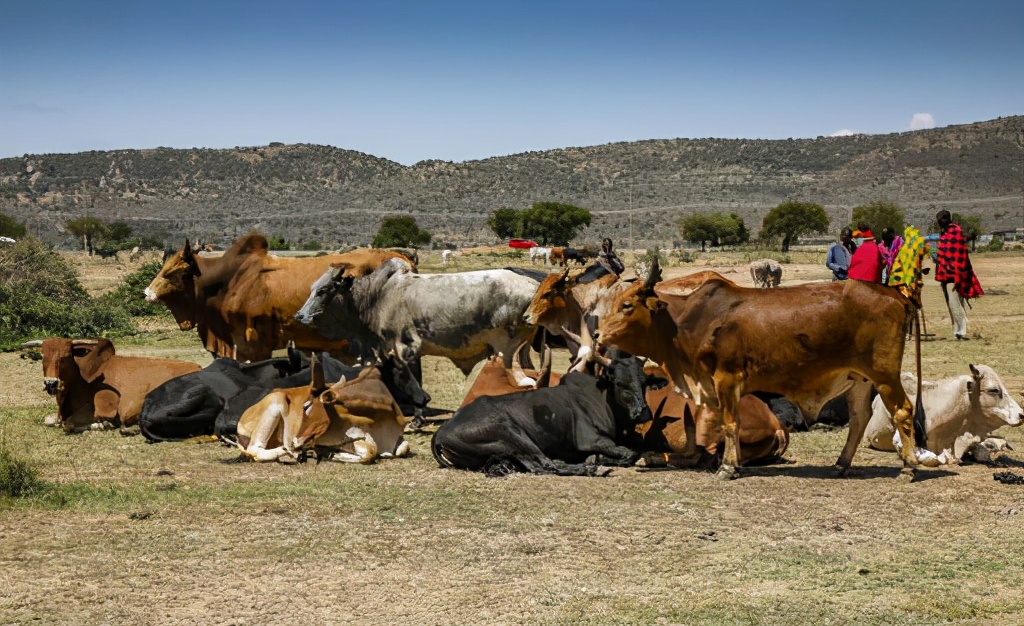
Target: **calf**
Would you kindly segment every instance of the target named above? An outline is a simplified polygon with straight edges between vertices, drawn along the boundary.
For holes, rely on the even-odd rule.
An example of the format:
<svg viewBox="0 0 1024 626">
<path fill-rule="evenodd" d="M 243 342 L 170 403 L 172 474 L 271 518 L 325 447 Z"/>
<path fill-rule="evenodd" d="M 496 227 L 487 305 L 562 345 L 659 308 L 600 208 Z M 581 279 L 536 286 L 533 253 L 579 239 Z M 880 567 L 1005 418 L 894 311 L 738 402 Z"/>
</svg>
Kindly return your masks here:
<svg viewBox="0 0 1024 626">
<path fill-rule="evenodd" d="M 53 338 L 38 343 L 30 342 L 22 346 L 40 345 L 43 356 L 44 385 L 48 393 L 57 397 L 57 421 L 69 434 L 86 430 L 110 428 L 120 425 L 122 429 L 135 425 L 146 395 L 165 381 L 201 369 L 197 363 L 164 359 L 117 356 L 112 342 L 107 339 L 67 339 Z"/>
<path fill-rule="evenodd" d="M 999 375 L 990 367 L 983 365 L 970 365 L 970 373 L 933 382 L 923 381 L 922 398 L 926 416 L 926 447 L 946 461 L 961 460 L 967 452 L 973 452 L 976 460 L 987 460 L 989 450 L 1001 447 L 988 439 L 989 433 L 1003 426 L 1020 426 L 1022 421 L 1022 408 L 1010 395 Z M 895 432 L 890 414 L 878 397 L 872 404 L 873 413 L 865 434 L 868 445 L 875 449 L 893 451 L 903 446 Z M 902 382 L 911 402 L 915 402 L 916 377 L 912 373 L 903 372 Z M 943 457 L 941 453 L 948 450 L 952 452 L 952 459 L 948 453 Z"/>
<path fill-rule="evenodd" d="M 382 382 L 379 371 L 374 367 L 364 368 L 353 381 L 343 379 L 327 387 L 318 359 L 314 356 L 311 365 L 311 382 L 308 386 L 275 390 L 244 412 L 238 424 L 236 445 L 242 449 L 243 455 L 257 461 L 272 461 L 301 460 L 306 452 L 314 451 L 318 459 L 327 458 L 344 462 L 370 463 L 379 457 L 400 457 L 408 455 L 409 447 L 402 435 L 406 421 L 398 405 Z"/>
<path fill-rule="evenodd" d="M 571 372 L 562 378 L 559 385 L 523 393 L 481 397 L 459 410 L 436 431 L 431 442 L 432 453 L 441 467 L 451 467 L 501 475 L 517 471 L 563 475 L 596 475 L 598 463 L 626 466 L 633 463 L 639 456 L 638 452 L 620 444 L 638 423 L 650 420 L 651 414 L 643 396 L 645 377 L 640 360 L 610 349 L 597 377 L 584 372 Z"/>
<path fill-rule="evenodd" d="M 750 264 L 749 269 L 754 286 L 764 288 L 773 288 L 778 287 L 781 281 L 782 271 L 781 265 L 775 260 L 766 258 L 753 261 Z"/>
<path fill-rule="evenodd" d="M 456 263 L 461 255 L 461 251 L 455 250 L 446 250 L 441 251 L 441 258 L 442 266 L 447 266 L 451 263 Z"/>
<path fill-rule="evenodd" d="M 639 446 L 646 451 L 665 453 L 665 460 L 673 464 L 679 463 L 679 454 L 684 458 L 693 459 L 693 447 L 687 448 L 688 443 L 693 442 L 711 456 L 721 452 L 725 437 L 707 406 L 699 406 L 691 399 L 686 397 L 674 386 L 668 385 L 660 388 L 649 387 L 645 396 L 653 414 L 653 420 L 636 428 L 643 442 Z M 753 395 L 747 394 L 739 401 L 739 436 L 741 444 L 741 462 L 745 464 L 751 462 L 768 463 L 779 459 L 788 447 L 789 435 L 787 430 L 765 402 Z M 644 370 L 650 376 L 668 377 L 661 367 L 649 367 Z"/>
</svg>

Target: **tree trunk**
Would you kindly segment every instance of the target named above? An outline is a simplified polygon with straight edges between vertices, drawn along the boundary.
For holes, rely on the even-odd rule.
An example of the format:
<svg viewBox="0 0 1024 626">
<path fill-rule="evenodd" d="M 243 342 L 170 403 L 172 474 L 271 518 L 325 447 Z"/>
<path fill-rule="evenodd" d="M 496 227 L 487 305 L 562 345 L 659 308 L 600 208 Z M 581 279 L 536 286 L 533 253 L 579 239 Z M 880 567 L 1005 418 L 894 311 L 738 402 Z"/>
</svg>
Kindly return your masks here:
<svg viewBox="0 0 1024 626">
<path fill-rule="evenodd" d="M 782 245 L 782 252 L 788 252 L 790 244 L 790 235 L 786 234 L 783 238 Z"/>
</svg>

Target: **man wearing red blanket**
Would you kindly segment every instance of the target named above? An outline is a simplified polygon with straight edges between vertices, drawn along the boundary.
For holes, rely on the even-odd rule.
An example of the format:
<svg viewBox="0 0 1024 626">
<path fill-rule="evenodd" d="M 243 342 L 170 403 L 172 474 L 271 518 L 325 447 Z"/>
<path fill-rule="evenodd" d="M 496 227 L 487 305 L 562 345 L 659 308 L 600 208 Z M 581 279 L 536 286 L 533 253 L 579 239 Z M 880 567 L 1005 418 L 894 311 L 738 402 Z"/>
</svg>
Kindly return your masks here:
<svg viewBox="0 0 1024 626">
<path fill-rule="evenodd" d="M 942 210 L 935 216 L 941 231 L 938 243 L 935 277 L 941 284 L 957 340 L 967 340 L 967 320 L 965 303 L 984 294 L 983 290 L 974 272 L 968 255 L 967 244 L 960 226 L 952 222 L 950 211 Z M 949 285 L 953 286 L 954 293 L 950 294 Z"/>
</svg>

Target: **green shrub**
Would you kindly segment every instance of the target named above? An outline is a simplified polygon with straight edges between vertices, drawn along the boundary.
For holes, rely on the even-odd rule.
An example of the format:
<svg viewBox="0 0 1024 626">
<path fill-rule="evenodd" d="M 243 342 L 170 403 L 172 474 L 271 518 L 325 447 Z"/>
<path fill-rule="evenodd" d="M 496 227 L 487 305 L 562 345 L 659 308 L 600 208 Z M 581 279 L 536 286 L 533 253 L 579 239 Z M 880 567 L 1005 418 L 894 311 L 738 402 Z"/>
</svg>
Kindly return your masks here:
<svg viewBox="0 0 1024 626">
<path fill-rule="evenodd" d="M 994 237 L 989 243 L 982 247 L 977 249 L 978 251 L 985 252 L 993 252 L 1002 250 L 1004 247 L 1004 243 L 999 237 Z"/>
<path fill-rule="evenodd" d="M 36 468 L 30 463 L 11 454 L 4 444 L 0 443 L 0 495 L 15 498 L 28 496 L 41 491 L 44 485 L 43 481 L 39 477 Z"/>
<path fill-rule="evenodd" d="M 125 277 L 116 289 L 103 295 L 98 298 L 99 303 L 106 307 L 113 309 L 121 308 L 130 316 L 147 316 L 170 315 L 168 308 L 161 303 L 150 303 L 145 300 L 144 293 L 145 288 L 149 285 L 159 272 L 162 266 L 161 262 L 153 262 L 143 266 L 138 270 Z"/>
<path fill-rule="evenodd" d="M 58 254 L 50 250 L 35 238 L 28 238 L 0 249 L 0 347 L 12 347 L 28 339 L 50 336 L 78 337 L 99 336 L 111 333 L 127 333 L 133 330 L 130 314 L 123 304 L 115 305 L 112 299 L 92 299 L 81 284 L 75 270 Z"/>
</svg>

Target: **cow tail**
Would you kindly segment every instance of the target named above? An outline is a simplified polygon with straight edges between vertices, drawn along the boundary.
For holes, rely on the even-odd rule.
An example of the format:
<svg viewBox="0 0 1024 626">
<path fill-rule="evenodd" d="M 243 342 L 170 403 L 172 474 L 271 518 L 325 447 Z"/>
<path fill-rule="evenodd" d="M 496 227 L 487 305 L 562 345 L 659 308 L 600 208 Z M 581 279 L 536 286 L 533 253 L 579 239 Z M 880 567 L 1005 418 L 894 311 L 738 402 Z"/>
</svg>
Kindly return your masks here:
<svg viewBox="0 0 1024 626">
<path fill-rule="evenodd" d="M 913 324 L 915 337 L 915 350 L 917 385 L 915 406 L 913 420 L 916 447 L 926 448 L 927 439 L 926 424 L 926 417 L 922 399 L 922 371 L 921 348 L 921 321 L 924 315 L 919 308 L 915 307 Z"/>
</svg>

